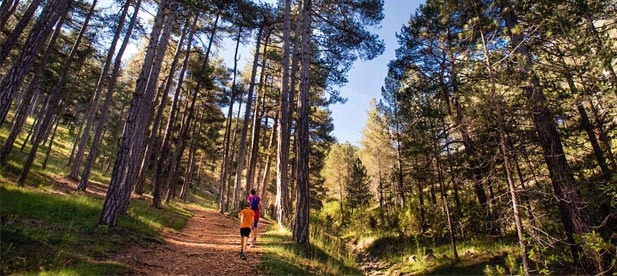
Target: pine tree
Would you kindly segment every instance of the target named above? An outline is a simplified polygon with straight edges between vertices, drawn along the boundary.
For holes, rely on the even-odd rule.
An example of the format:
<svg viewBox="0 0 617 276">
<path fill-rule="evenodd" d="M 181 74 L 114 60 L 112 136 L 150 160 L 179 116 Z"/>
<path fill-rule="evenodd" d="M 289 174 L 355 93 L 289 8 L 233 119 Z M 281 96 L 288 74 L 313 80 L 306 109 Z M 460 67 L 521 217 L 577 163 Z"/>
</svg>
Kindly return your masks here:
<svg viewBox="0 0 617 276">
<path fill-rule="evenodd" d="M 371 202 L 373 196 L 370 190 L 369 182 L 370 178 L 367 174 L 366 167 L 362 163 L 360 159 L 356 157 L 350 167 L 349 166 L 350 174 L 349 172 L 350 177 L 347 182 L 345 186 L 346 194 L 346 204 L 352 215 L 358 209 L 362 210 L 367 207 Z"/>
</svg>

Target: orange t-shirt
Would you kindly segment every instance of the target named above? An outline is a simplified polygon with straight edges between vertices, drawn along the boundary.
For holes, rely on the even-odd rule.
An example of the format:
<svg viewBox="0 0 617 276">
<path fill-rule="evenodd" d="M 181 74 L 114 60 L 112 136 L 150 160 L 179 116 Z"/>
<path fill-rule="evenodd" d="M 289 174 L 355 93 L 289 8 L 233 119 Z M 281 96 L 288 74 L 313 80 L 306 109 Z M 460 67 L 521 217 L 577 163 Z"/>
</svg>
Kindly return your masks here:
<svg viewBox="0 0 617 276">
<path fill-rule="evenodd" d="M 251 228 L 253 225 L 254 216 L 254 212 L 249 208 L 245 208 L 239 213 L 241 221 L 240 226 L 240 228 Z"/>
</svg>

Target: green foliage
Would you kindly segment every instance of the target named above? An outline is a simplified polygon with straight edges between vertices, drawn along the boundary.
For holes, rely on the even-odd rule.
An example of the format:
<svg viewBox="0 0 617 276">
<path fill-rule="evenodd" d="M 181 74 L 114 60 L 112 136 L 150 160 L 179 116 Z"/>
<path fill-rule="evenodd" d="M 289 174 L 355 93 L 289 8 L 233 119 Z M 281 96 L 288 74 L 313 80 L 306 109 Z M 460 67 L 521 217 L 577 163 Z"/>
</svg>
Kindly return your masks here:
<svg viewBox="0 0 617 276">
<path fill-rule="evenodd" d="M 372 196 L 369 185 L 369 178 L 367 174 L 366 169 L 359 158 L 356 158 L 351 165 L 350 170 L 350 177 L 349 181 L 345 184 L 346 200 L 346 204 L 351 211 L 352 214 L 354 214 L 354 210 L 358 209 L 361 213 L 363 209 L 367 208 L 372 201 L 373 196 Z"/>
<path fill-rule="evenodd" d="M 136 244 L 144 245 L 160 240 L 159 232 L 162 227 L 182 228 L 190 216 L 189 212 L 177 206 L 172 206 L 164 210 L 154 210 L 149 207 L 149 203 L 144 201 L 133 201 L 129 207 L 128 216 L 120 217 L 118 221 L 118 227 L 97 226 L 102 199 L 76 194 L 69 195 L 61 194 L 53 194 L 34 189 L 18 187 L 4 183 L 0 187 L 0 193 L 2 197 L 0 218 L 2 274 L 29 273 L 80 275 L 122 274 L 127 272 L 127 268 L 121 264 L 100 260 L 107 260 L 110 254 L 116 253 Z"/>
</svg>

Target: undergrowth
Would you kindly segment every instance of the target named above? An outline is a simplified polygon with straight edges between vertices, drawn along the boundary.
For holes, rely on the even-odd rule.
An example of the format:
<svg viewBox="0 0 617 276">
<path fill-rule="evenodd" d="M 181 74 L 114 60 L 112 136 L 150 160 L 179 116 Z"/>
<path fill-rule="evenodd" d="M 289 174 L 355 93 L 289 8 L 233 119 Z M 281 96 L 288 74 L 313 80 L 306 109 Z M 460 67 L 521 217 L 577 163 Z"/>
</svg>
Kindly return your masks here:
<svg viewBox="0 0 617 276">
<path fill-rule="evenodd" d="M 174 203 L 162 210 L 149 209 L 150 202 L 136 200 L 132 201 L 126 215 L 118 218 L 118 227 L 99 226 L 97 222 L 100 215 L 104 199 L 78 194 L 53 194 L 29 187 L 19 187 L 13 184 L 0 182 L 0 211 L 1 275 L 18 274 L 90 275 L 114 275 L 128 273 L 128 267 L 124 264 L 108 260 L 114 254 L 136 245 L 146 246 L 161 241 L 160 228 L 167 227 L 182 229 L 192 214 Z"/>
</svg>

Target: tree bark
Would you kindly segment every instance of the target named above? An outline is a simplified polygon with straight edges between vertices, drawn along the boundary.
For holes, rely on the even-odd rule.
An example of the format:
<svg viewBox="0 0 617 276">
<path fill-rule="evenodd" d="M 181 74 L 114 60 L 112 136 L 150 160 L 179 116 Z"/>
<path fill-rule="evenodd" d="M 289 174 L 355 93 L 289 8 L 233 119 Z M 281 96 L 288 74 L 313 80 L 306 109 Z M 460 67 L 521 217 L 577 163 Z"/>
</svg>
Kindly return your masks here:
<svg viewBox="0 0 617 276">
<path fill-rule="evenodd" d="M 298 134 L 297 167 L 297 186 L 296 209 L 296 217 L 293 234 L 296 243 L 309 245 L 309 231 L 310 211 L 309 204 L 310 200 L 309 195 L 309 155 L 310 151 L 309 126 L 309 111 L 310 69 L 311 61 L 310 57 L 311 21 L 311 0 L 304 0 L 304 5 L 302 15 L 302 45 L 301 50 L 300 93 L 298 99 L 298 123 L 297 130 Z"/>
<path fill-rule="evenodd" d="M 577 238 L 589 233 L 590 219 L 579 191 L 576 187 L 575 181 L 564 153 L 562 142 L 553 119 L 553 115 L 549 109 L 537 76 L 532 70 L 533 66 L 531 55 L 522 34 L 509 32 L 512 46 L 518 56 L 518 72 L 526 85 L 522 88 L 525 96 L 526 96 L 537 136 L 538 141 L 543 150 L 545 162 L 548 168 L 555 196 L 558 202 L 562 222 L 565 229 L 573 258 L 576 262 L 580 263 L 587 273 L 595 274 L 600 273 L 592 257 L 582 250 Z M 510 30 L 514 30 L 518 24 L 518 19 L 510 0 L 501 0 L 500 4 L 502 9 L 502 14 L 506 27 Z"/>
<path fill-rule="evenodd" d="M 3 124 L 13 101 L 13 95 L 19 90 L 26 75 L 30 70 L 38 53 L 44 45 L 46 39 L 54 26 L 59 19 L 67 13 L 71 0 L 56 0 L 48 2 L 32 28 L 21 52 L 7 73 L 0 80 L 0 126 Z M 3 59 L 0 59 L 0 66 L 2 65 Z M 8 43 L 2 44 L 8 47 Z"/>
<path fill-rule="evenodd" d="M 204 82 L 198 79 L 197 84 L 194 88 L 192 94 L 190 95 L 191 99 L 186 113 L 183 119 L 181 119 L 181 124 L 178 136 L 178 144 L 169 165 L 169 172 L 165 181 L 165 187 L 168 189 L 166 199 L 166 203 L 168 203 L 172 196 L 175 196 L 175 184 L 178 170 L 180 166 L 182 157 L 187 143 L 187 135 L 191 125 L 195 122 L 193 122 L 195 115 L 195 106 L 203 83 Z M 198 73 L 200 79 L 206 72 L 209 61 L 209 56 L 212 48 L 213 42 L 217 30 L 216 24 L 212 31 L 209 43 L 200 69 Z M 167 140 L 167 144 L 171 141 Z"/>
<path fill-rule="evenodd" d="M 18 0 L 4 0 L 2 4 L 0 4 L 0 30 L 4 30 L 5 29 L 5 25 L 8 20 L 13 13 L 14 13 L 18 6 L 20 1 Z"/>
<path fill-rule="evenodd" d="M 135 162 L 140 159 L 137 152 L 143 145 L 143 134 L 146 130 L 147 122 L 149 119 L 152 107 L 152 101 L 154 97 L 153 89 L 147 89 L 148 82 L 155 82 L 150 73 L 157 50 L 156 46 L 159 42 L 163 26 L 163 22 L 167 11 L 167 0 L 160 0 L 157 12 L 147 48 L 142 70 L 137 80 L 135 89 L 124 127 L 120 147 L 115 160 L 110 182 L 104 204 L 99 224 L 111 226 L 116 226 L 116 217 L 125 207 L 125 202 L 128 203 L 126 196 L 130 196 L 130 192 L 132 191 L 133 171 L 135 167 Z M 156 84 L 150 83 L 151 86 Z"/>
<path fill-rule="evenodd" d="M 289 81 L 290 77 L 289 72 L 290 46 L 291 0 L 284 0 L 283 21 L 284 21 L 282 59 L 282 74 L 279 100 L 280 104 L 279 115 L 279 127 L 277 143 L 277 189 L 275 205 L 276 209 L 276 219 L 280 227 L 285 227 L 284 222 L 289 212 L 286 208 L 286 201 L 288 197 L 288 179 L 289 145 L 290 147 L 289 138 L 289 98 L 290 92 Z"/>
<path fill-rule="evenodd" d="M 0 66 L 3 66 L 6 59 L 9 55 L 11 51 L 15 46 L 24 29 L 25 29 L 31 20 L 34 14 L 41 4 L 42 0 L 33 0 L 25 11 L 13 29 L 3 42 L 2 46 L 0 48 Z M 43 19 L 44 13 L 42 13 L 46 11 L 45 8 L 39 17 L 39 20 Z M 1 20 L 8 20 L 8 13 L 10 9 L 7 4 L 7 15 L 6 19 Z M 1 26 L 2 31 L 4 28 L 5 22 Z M 37 29 L 32 28 L 31 33 L 36 30 Z M 6 1 L 6 4 L 10 3 L 12 1 Z M 15 3 L 15 7 L 16 7 L 18 3 Z M 5 2 L 1 5 L 4 6 Z M 49 13 L 49 8 L 47 10 Z"/>
<path fill-rule="evenodd" d="M 236 100 L 236 81 L 238 61 L 238 53 L 242 31 L 242 27 L 240 25 L 236 39 L 236 44 L 234 56 L 233 76 L 232 85 L 230 93 L 230 104 L 228 108 L 226 123 L 225 127 L 224 142 L 223 140 L 224 148 L 221 163 L 221 172 L 219 180 L 220 181 L 219 186 L 220 195 L 219 200 L 219 212 L 223 213 L 227 207 L 227 192 L 229 184 L 228 181 L 228 176 L 230 168 L 230 161 L 231 130 L 233 115 L 233 106 Z"/>
<path fill-rule="evenodd" d="M 265 95 L 263 94 L 264 88 L 264 82 L 266 74 L 265 70 L 266 68 L 266 58 L 267 48 L 269 41 L 270 31 L 268 30 L 265 36 L 263 54 L 264 58 L 263 58 L 259 84 L 260 84 L 256 97 L 251 134 L 251 143 L 247 169 L 246 179 L 247 191 L 251 188 L 256 188 L 255 178 L 256 172 L 255 172 L 259 151 L 261 124 L 264 111 L 263 110 L 265 99 Z"/>
<path fill-rule="evenodd" d="M 130 20 L 127 32 L 116 56 L 110 79 L 108 84 L 104 102 L 101 108 L 101 114 L 94 133 L 92 144 L 86 158 L 80 181 L 77 187 L 78 190 L 86 191 L 92 167 L 98 154 L 98 149 L 100 146 L 108 116 L 109 110 L 112 102 L 112 98 L 118 78 L 122 64 L 122 57 L 129 43 L 131 34 L 138 19 L 138 14 L 142 0 L 136 0 L 134 11 Z M 127 0 L 123 10 L 119 25 L 115 32 L 114 39 L 119 39 L 123 29 L 119 27 L 124 24 L 126 12 L 130 6 L 130 1 Z M 115 46 L 111 46 L 109 52 L 112 53 L 115 51 Z M 101 79 L 106 76 L 101 75 Z"/>
<path fill-rule="evenodd" d="M 46 108 L 41 110 L 42 119 L 40 122 L 40 129 L 35 135 L 29 155 L 24 165 L 20 176 L 17 182 L 20 186 L 24 185 L 26 178 L 35 159 L 38 148 L 43 140 L 46 138 L 52 126 L 52 121 L 57 112 L 57 108 L 60 106 L 61 100 L 58 90 L 54 90 L 49 96 L 47 101 Z M 66 17 L 62 16 L 56 25 L 56 27 L 49 44 L 48 50 L 53 46 L 61 31 L 62 26 Z M 43 58 L 43 62 L 47 63 L 48 56 L 50 51 L 46 51 Z M 65 10 L 69 10 L 67 6 Z"/>
<path fill-rule="evenodd" d="M 257 72 L 260 56 L 260 52 L 263 30 L 263 23 L 259 28 L 256 39 L 256 45 L 251 74 L 249 87 L 242 128 L 239 139 L 239 148 L 236 160 L 237 165 L 236 169 L 234 185 L 234 193 L 232 199 L 232 205 L 234 209 L 239 209 L 239 201 L 244 197 L 240 195 L 240 190 L 242 179 L 242 173 L 244 165 L 247 143 L 247 134 L 250 121 L 250 115 L 253 104 L 253 99 Z M 248 194 L 249 188 L 249 182 L 245 183 L 244 192 Z M 259 127 L 258 125 L 253 127 Z"/>
</svg>

